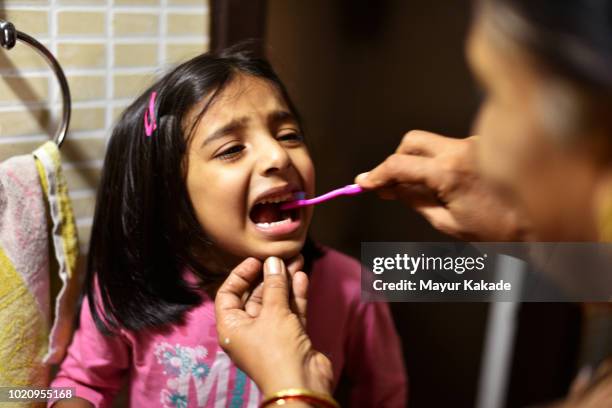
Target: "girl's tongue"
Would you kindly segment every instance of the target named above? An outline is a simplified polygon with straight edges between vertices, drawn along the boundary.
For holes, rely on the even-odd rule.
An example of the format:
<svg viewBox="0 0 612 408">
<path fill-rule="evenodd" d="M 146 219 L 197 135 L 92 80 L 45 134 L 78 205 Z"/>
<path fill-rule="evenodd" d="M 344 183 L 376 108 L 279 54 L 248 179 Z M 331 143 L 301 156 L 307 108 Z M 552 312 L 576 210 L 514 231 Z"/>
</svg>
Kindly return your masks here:
<svg viewBox="0 0 612 408">
<path fill-rule="evenodd" d="M 292 216 L 292 210 L 280 210 L 281 203 L 264 203 L 262 204 L 256 204 L 252 209 L 250 213 L 250 217 L 253 222 L 257 224 L 266 224 L 273 223 L 286 220 L 291 220 Z"/>
</svg>

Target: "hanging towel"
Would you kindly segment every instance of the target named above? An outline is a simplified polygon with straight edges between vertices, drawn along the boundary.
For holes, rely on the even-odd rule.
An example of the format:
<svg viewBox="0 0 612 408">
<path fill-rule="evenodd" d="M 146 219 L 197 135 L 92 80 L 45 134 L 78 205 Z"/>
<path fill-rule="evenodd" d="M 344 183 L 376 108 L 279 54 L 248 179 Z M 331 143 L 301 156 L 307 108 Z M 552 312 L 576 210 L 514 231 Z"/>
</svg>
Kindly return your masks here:
<svg viewBox="0 0 612 408">
<path fill-rule="evenodd" d="M 41 363 L 48 347 L 49 314 L 48 237 L 45 205 L 34 157 L 29 155 L 10 158 L 0 164 L 0 386 L 46 386 L 48 371 Z"/>
<path fill-rule="evenodd" d="M 76 263 L 78 252 L 76 228 L 65 181 L 62 174 L 58 149 L 55 143 L 47 142 L 32 154 L 14 157 L 0 163 L 0 385 L 23 386 L 46 386 L 48 382 L 48 363 L 58 363 L 62 359 L 71 337 L 74 314 L 81 280 L 76 273 Z M 51 323 L 50 276 L 50 251 L 56 260 L 62 286 L 55 302 L 55 319 Z"/>
<path fill-rule="evenodd" d="M 54 312 L 55 319 L 51 328 L 49 340 L 49 349 L 44 359 L 45 363 L 54 364 L 61 362 L 69 344 L 73 328 L 73 323 L 81 285 L 81 277 L 76 275 L 76 267 L 78 256 L 78 246 L 77 229 L 65 179 L 63 175 L 59 150 L 55 142 L 49 141 L 34 151 L 37 169 L 44 194 L 48 205 L 51 222 L 51 242 L 56 260 L 58 264 L 58 272 L 62 285 L 55 301 Z"/>
</svg>

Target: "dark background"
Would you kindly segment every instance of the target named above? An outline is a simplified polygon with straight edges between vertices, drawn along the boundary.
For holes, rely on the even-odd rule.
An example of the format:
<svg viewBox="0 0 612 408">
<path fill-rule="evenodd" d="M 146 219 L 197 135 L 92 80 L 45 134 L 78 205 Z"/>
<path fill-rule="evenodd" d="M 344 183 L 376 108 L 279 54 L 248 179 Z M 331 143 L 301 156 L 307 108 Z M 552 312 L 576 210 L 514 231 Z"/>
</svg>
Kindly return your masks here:
<svg viewBox="0 0 612 408">
<path fill-rule="evenodd" d="M 472 120 L 478 108 L 479 95 L 465 62 L 464 44 L 471 16 L 471 2 L 465 0 L 213 0 L 212 47 L 221 48 L 247 38 L 262 39 L 260 51 L 269 58 L 285 83 L 305 122 L 306 135 L 317 170 L 317 191 L 321 193 L 352 182 L 354 176 L 373 167 L 394 151 L 404 134 L 411 129 L 421 129 L 457 137 L 469 136 Z M 391 305 L 402 341 L 410 382 L 410 407 L 475 407 L 488 304 L 395 303 Z M 507 407 L 517 407 L 557 398 L 563 395 L 574 372 L 577 355 L 580 314 L 575 305 L 529 304 L 520 308 L 515 349 L 509 381 Z M 311 232 L 315 240 L 359 258 L 361 241 L 447 241 L 451 239 L 433 230 L 419 215 L 395 202 L 381 201 L 372 194 L 334 200 L 316 208 Z M 343 384 L 338 394 L 341 400 L 348 384 Z"/>
<path fill-rule="evenodd" d="M 468 1 L 385 1 L 271 0 L 268 4 L 265 44 L 268 56 L 286 84 L 305 122 L 306 132 L 317 170 L 317 192 L 323 192 L 350 183 L 358 173 L 369 170 L 394 151 L 404 134 L 411 129 L 426 129 L 447 135 L 468 136 L 472 117 L 477 109 L 478 95 L 467 68 L 463 52 L 463 46 L 471 9 Z M 407 304 L 391 304 L 402 340 L 410 379 L 410 396 L 413 407 L 455 406 L 470 407 L 474 405 L 487 308 L 486 304 Z M 361 241 L 420 241 L 448 239 L 435 231 L 418 215 L 397 203 L 380 200 L 373 194 L 354 198 L 338 199 L 317 207 L 312 225 L 313 237 L 318 241 L 359 258 Z"/>
</svg>

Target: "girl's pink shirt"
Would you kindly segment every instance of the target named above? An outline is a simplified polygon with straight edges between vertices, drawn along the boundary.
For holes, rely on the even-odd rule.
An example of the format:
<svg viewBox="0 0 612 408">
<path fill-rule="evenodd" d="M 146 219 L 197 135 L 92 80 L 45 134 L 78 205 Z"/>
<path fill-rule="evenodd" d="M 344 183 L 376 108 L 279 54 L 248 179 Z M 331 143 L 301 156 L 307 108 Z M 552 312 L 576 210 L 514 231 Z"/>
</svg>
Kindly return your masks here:
<svg viewBox="0 0 612 408">
<path fill-rule="evenodd" d="M 254 382 L 235 366 L 218 345 L 213 302 L 207 297 L 201 305 L 188 311 L 183 325 L 169 325 L 167 330 L 124 331 L 119 335 L 112 337 L 102 335 L 95 326 L 86 301 L 82 304 L 80 322 L 67 355 L 50 387 L 74 387 L 76 395 L 89 401 L 96 407 L 109 407 L 124 381 L 129 381 L 130 407 L 257 407 L 261 399 L 261 395 Z M 361 266 L 356 260 L 331 249 L 325 249 L 325 255 L 314 263 L 310 281 L 307 331 L 316 349 L 328 356 L 332 362 L 336 385 L 344 372 L 350 383 L 351 407 L 405 407 L 407 399 L 407 382 L 400 343 L 388 306 L 384 303 L 366 303 L 360 301 L 361 285 L 360 280 Z"/>
</svg>

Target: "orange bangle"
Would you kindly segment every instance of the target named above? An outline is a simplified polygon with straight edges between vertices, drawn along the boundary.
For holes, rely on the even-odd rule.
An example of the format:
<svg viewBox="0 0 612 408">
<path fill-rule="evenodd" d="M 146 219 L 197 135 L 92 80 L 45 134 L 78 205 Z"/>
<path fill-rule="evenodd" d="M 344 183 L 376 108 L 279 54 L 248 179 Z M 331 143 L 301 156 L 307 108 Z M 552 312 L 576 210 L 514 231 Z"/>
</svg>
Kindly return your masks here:
<svg viewBox="0 0 612 408">
<path fill-rule="evenodd" d="M 312 391 L 307 389 L 297 388 L 292 388 L 277 392 L 266 398 L 261 403 L 260 408 L 264 408 L 273 405 L 280 406 L 291 400 L 297 401 L 301 401 L 315 405 L 316 407 L 329 408 L 340 408 L 339 404 L 330 396 Z"/>
</svg>

